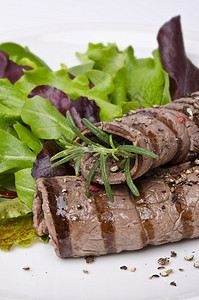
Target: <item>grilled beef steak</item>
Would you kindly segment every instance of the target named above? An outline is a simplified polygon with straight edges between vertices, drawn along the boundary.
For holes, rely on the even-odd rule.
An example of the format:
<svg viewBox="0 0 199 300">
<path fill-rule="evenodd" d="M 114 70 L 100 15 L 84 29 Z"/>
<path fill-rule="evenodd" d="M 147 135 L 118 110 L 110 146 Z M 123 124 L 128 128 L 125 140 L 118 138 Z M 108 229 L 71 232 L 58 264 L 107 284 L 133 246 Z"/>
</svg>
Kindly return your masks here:
<svg viewBox="0 0 199 300">
<path fill-rule="evenodd" d="M 125 184 L 115 185 L 112 188 L 114 199 L 114 203 L 110 202 L 102 185 L 98 185 L 90 195 L 89 200 L 86 196 L 85 183 L 83 177 L 67 176 L 63 176 L 51 178 L 38 178 L 36 184 L 36 192 L 33 205 L 34 223 L 36 230 L 39 235 L 49 233 L 50 239 L 55 249 L 57 255 L 61 257 L 78 257 L 92 255 L 96 256 L 111 253 L 117 253 L 126 250 L 133 250 L 140 249 L 149 244 L 154 245 L 159 245 L 165 243 L 178 241 L 184 238 L 199 238 L 199 167 L 196 166 L 183 173 L 176 172 L 171 175 L 151 176 L 147 178 L 137 179 L 136 183 L 140 192 L 140 197 L 134 197 Z"/>
<path fill-rule="evenodd" d="M 154 159 L 149 157 L 137 154 L 134 161 L 131 162 L 131 175 L 133 179 L 140 177 L 149 170 L 169 163 L 173 165 L 193 159 L 199 154 L 199 93 L 195 93 L 190 97 L 176 100 L 164 106 L 140 109 L 136 111 L 131 112 L 120 119 L 116 119 L 109 122 L 98 123 L 97 126 L 107 133 L 111 133 L 116 140 L 122 144 L 132 144 L 150 150 L 158 155 L 158 159 Z M 119 172 L 111 172 L 112 165 L 116 163 L 111 157 L 107 159 L 106 168 L 110 184 L 117 184 L 125 182 L 125 174 L 122 166 Z M 83 177 L 87 178 L 89 172 L 97 158 L 90 154 L 85 154 L 82 159 L 80 169 Z M 100 184 L 104 184 L 99 167 L 93 176 L 92 181 Z M 84 128 L 82 133 L 95 141 L 95 138 L 89 130 Z M 76 138 L 76 141 L 81 142 L 79 138 Z"/>
</svg>

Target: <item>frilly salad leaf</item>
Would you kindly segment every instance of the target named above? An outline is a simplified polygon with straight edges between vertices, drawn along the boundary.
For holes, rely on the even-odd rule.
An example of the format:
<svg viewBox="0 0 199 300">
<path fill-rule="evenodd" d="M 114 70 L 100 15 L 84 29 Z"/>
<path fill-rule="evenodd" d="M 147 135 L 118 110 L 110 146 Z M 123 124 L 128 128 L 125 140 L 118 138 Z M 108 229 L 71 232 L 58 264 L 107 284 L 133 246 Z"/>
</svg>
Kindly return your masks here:
<svg viewBox="0 0 199 300">
<path fill-rule="evenodd" d="M 27 207 L 27 206 L 22 203 L 19 199 L 20 198 L 14 198 L 16 199 L 9 200 L 2 202 L 1 201 L 0 210 L 0 220 L 7 219 L 15 218 L 24 216 L 31 212 Z"/>
<path fill-rule="evenodd" d="M 140 103 L 140 106 L 150 107 L 154 104 L 159 105 L 163 105 L 171 101 L 169 90 L 169 77 L 167 73 L 163 70 L 161 62 L 159 55 L 158 50 L 153 51 L 153 58 L 139 59 L 135 59 L 133 49 L 131 46 L 126 49 L 127 58 L 126 79 L 127 99 L 131 101 Z"/>
<path fill-rule="evenodd" d="M 80 76 L 78 75 L 85 76 L 87 72 L 87 71 L 91 70 L 93 68 L 94 64 L 94 62 L 89 62 L 89 63 L 78 65 L 67 69 L 68 72 L 74 76 Z"/>
<path fill-rule="evenodd" d="M 123 51 L 119 51 L 116 44 L 109 44 L 105 47 L 102 43 L 96 44 L 90 43 L 86 52 L 82 54 L 77 52 L 77 55 L 82 63 L 89 63 L 94 62 L 93 70 L 86 71 L 90 80 L 93 72 L 97 70 L 110 75 L 113 87 L 113 89 L 109 97 L 111 103 L 123 109 L 123 113 L 126 113 L 132 109 L 136 109 L 142 106 L 146 106 L 149 107 L 155 104 L 163 105 L 171 101 L 169 90 L 169 78 L 167 73 L 163 69 L 157 49 L 153 53 L 153 58 L 137 59 L 134 55 L 133 48 L 130 46 Z"/>
<path fill-rule="evenodd" d="M 33 226 L 33 224 L 32 213 L 31 213 L 24 216 L 11 219 L 6 219 L 0 220 L 0 226 L 1 230 L 0 235 L 0 248 L 5 251 L 10 250 L 11 247 L 15 244 L 17 244 L 21 246 L 29 246 L 33 238 L 38 238 L 38 237 Z"/>
<path fill-rule="evenodd" d="M 101 43 L 96 44 L 90 43 L 89 42 L 87 51 L 84 53 L 76 53 L 81 62 L 84 63 L 94 62 L 94 69 L 103 70 L 103 71 L 108 73 L 113 74 L 119 69 L 124 66 L 126 58 L 126 56 L 124 52 L 120 51 L 119 50 L 116 44 L 108 43 L 107 47 L 105 46 Z"/>
<path fill-rule="evenodd" d="M 38 237 L 33 226 L 32 214 L 28 208 L 17 198 L 1 202 L 0 209 L 0 248 L 5 251 L 10 249 L 15 243 L 22 246 L 28 246 L 31 242 L 32 239 Z"/>
</svg>

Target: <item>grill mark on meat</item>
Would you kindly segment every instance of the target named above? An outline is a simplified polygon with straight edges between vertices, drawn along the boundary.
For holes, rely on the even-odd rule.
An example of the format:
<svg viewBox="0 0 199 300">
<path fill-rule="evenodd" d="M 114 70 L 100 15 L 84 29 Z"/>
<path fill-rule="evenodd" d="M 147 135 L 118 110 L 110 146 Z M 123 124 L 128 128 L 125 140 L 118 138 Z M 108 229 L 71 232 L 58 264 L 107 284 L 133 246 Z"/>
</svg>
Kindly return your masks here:
<svg viewBox="0 0 199 300">
<path fill-rule="evenodd" d="M 72 256 L 72 252 L 70 240 L 70 234 L 69 221 L 67 217 L 67 207 L 66 198 L 54 177 L 51 181 L 51 179 L 47 179 L 43 182 L 46 188 L 47 194 L 48 192 L 49 206 L 50 210 L 53 217 L 55 229 L 56 230 L 60 253 L 62 257 L 70 257 Z"/>
<path fill-rule="evenodd" d="M 106 251 L 108 253 L 116 253 L 116 246 L 115 231 L 114 218 L 112 213 L 108 204 L 109 201 L 106 193 L 100 191 L 98 192 L 92 192 L 93 197 L 95 202 L 95 205 L 99 222 L 100 222 L 101 229 L 101 233 Z"/>
<path fill-rule="evenodd" d="M 183 238 L 191 238 L 194 232 L 194 228 L 193 223 L 194 221 L 191 209 L 186 205 L 186 198 L 183 191 L 182 187 L 179 186 L 176 190 L 177 200 L 175 203 L 176 210 L 177 210 L 180 216 L 180 219 L 182 223 L 183 229 Z"/>
<path fill-rule="evenodd" d="M 186 175 L 184 180 L 175 184 L 176 202 L 172 203 L 173 194 L 170 189 L 170 185 L 166 181 L 169 175 L 163 176 L 153 176 L 146 178 L 140 178 L 135 182 L 139 189 L 140 193 L 140 197 L 134 198 L 125 185 L 116 185 L 112 187 L 113 194 L 115 199 L 115 203 L 110 203 L 106 196 L 104 189 L 99 187 L 101 192 L 96 193 L 92 192 L 90 202 L 86 197 L 85 182 L 82 177 L 81 185 L 81 189 L 77 189 L 83 193 L 83 198 L 75 197 L 76 191 L 75 185 L 76 181 L 75 177 L 58 177 L 50 179 L 49 184 L 58 184 L 62 189 L 67 188 L 66 183 L 66 179 L 69 186 L 67 196 L 67 200 L 68 208 L 66 212 L 70 222 L 70 234 L 72 253 L 73 258 L 88 255 L 99 255 L 127 250 L 136 250 L 142 248 L 148 244 L 157 245 L 170 242 L 176 242 L 184 238 L 199 238 L 199 197 L 199 181 L 198 176 L 199 166 L 195 166 L 194 169 L 190 168 Z M 36 191 L 41 191 L 43 196 L 43 207 L 46 224 L 52 238 L 52 243 L 58 256 L 63 257 L 68 257 L 61 248 L 63 246 L 57 237 L 60 229 L 54 221 L 55 217 L 49 207 L 49 195 L 46 190 L 45 179 L 42 178 L 36 181 Z M 40 200 L 36 192 L 34 200 L 35 204 L 35 208 L 40 207 L 36 205 Z M 77 220 L 71 223 L 71 216 L 76 216 Z M 40 213 L 38 209 L 35 209 L 34 214 Z M 80 203 L 82 208 L 78 209 Z"/>
<path fill-rule="evenodd" d="M 145 231 L 148 237 L 149 242 L 153 241 L 155 237 L 154 229 L 152 224 L 150 220 L 151 214 L 152 216 L 150 208 L 147 204 L 145 200 L 146 199 L 146 195 L 145 192 L 142 192 L 140 187 L 138 187 L 140 192 L 140 196 L 135 196 L 134 199 L 136 207 L 139 213 L 143 228 Z"/>
<path fill-rule="evenodd" d="M 130 190 L 129 188 L 128 191 L 128 192 L 130 200 L 134 203 L 136 212 L 137 212 L 138 217 L 140 221 L 140 225 L 141 229 L 140 232 L 140 236 L 143 246 L 143 247 L 148 244 L 148 237 L 144 228 L 141 217 L 139 211 L 139 210 L 136 204 L 136 200 L 135 198 L 137 197 L 133 196 L 133 195 L 131 191 Z"/>
</svg>

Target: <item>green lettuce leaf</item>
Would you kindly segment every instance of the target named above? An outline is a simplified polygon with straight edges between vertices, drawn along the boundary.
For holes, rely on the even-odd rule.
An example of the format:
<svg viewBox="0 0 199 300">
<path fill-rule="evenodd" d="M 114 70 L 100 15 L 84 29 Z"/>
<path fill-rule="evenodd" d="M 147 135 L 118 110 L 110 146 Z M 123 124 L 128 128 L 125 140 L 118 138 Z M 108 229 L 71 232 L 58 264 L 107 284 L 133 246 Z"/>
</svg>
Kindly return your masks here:
<svg viewBox="0 0 199 300">
<path fill-rule="evenodd" d="M 61 138 L 61 134 L 66 135 L 68 139 L 73 139 L 74 134 L 70 128 L 66 119 L 51 103 L 50 101 L 39 96 L 34 97 L 29 99 L 25 102 L 21 112 L 21 117 L 24 122 L 29 125 L 31 129 L 33 134 L 40 139 L 44 139 L 48 140 L 53 139 L 57 140 Z"/>
<path fill-rule="evenodd" d="M 25 216 L 11 219 L 5 219 L 0 220 L 0 226 L 1 230 L 0 235 L 0 248 L 5 251 L 8 251 L 15 244 L 17 244 L 21 246 L 29 246 L 33 238 L 38 238 L 38 236 L 33 226 L 33 224 L 32 213 L 30 213 Z"/>
<path fill-rule="evenodd" d="M 82 63 L 89 63 L 93 62 L 93 69 L 86 72 L 88 78 L 90 73 L 95 70 L 101 71 L 110 75 L 112 79 L 111 83 L 114 87 L 113 90 L 109 96 L 110 101 L 118 107 L 122 108 L 123 113 L 127 113 L 131 110 L 137 109 L 143 106 L 150 107 L 155 104 L 163 105 L 171 101 L 169 89 L 169 76 L 163 69 L 158 50 L 153 50 L 153 58 L 138 59 L 135 57 L 133 48 L 130 46 L 123 51 L 119 50 L 116 44 L 109 44 L 105 47 L 102 43 L 96 44 L 89 43 L 86 53 L 76 53 Z"/>
<path fill-rule="evenodd" d="M 18 44 L 9 42 L 5 43 L 0 44 L 0 50 L 8 54 L 10 59 L 20 65 L 24 65 L 32 67 L 32 68 L 41 67 L 45 66 L 49 71 L 50 69 L 43 60 L 42 60 L 37 56 L 31 52 L 30 51 L 28 48 L 29 47 L 23 47 Z"/>
<path fill-rule="evenodd" d="M 0 139 L 1 143 L 0 152 L 0 173 L 6 172 L 14 172 L 21 169 L 26 168 L 32 167 L 34 161 L 36 157 L 36 155 L 28 148 L 26 144 L 7 132 L 1 129 L 0 130 Z"/>
<path fill-rule="evenodd" d="M 43 144 L 42 144 L 41 140 L 36 137 L 28 128 L 18 122 L 12 126 L 14 127 L 14 128 L 17 133 L 19 138 L 22 142 L 26 143 L 26 144 L 36 155 L 41 151 L 42 147 Z"/>
<path fill-rule="evenodd" d="M 27 206 L 22 203 L 19 199 L 20 198 L 14 198 L 14 199 L 1 202 L 0 207 L 0 220 L 14 218 L 16 218 L 20 216 L 24 216 L 31 212 L 27 207 Z"/>
<path fill-rule="evenodd" d="M 31 168 L 26 168 L 28 169 L 23 169 L 15 173 L 15 185 L 17 194 L 20 200 L 32 211 L 33 200 L 34 198 L 34 194 L 36 190 L 35 185 L 36 181 L 31 175 Z"/>
<path fill-rule="evenodd" d="M 27 98 L 26 94 L 11 84 L 9 80 L 5 79 L 0 79 L 0 121 L 2 119 L 1 118 L 12 119 L 10 120 L 16 119 L 20 120 L 21 109 L 23 105 Z"/>
<path fill-rule="evenodd" d="M 120 117 L 122 114 L 122 110 L 114 104 L 110 103 L 109 94 L 112 89 L 106 81 L 108 81 L 111 85 L 110 76 L 104 77 L 104 84 L 101 80 L 99 84 L 90 89 L 88 77 L 84 76 L 78 76 L 72 80 L 69 76 L 66 70 L 62 69 L 56 72 L 51 72 L 44 68 L 38 68 L 32 71 L 25 72 L 24 76 L 22 76 L 20 80 L 15 83 L 15 87 L 23 91 L 28 95 L 36 86 L 43 85 L 48 85 L 59 89 L 69 95 L 72 100 L 75 100 L 82 96 L 86 97 L 90 100 L 95 100 L 96 104 L 100 107 L 100 120 L 105 121 L 110 120 L 116 117 Z"/>
<path fill-rule="evenodd" d="M 73 76 L 77 76 L 81 75 L 82 76 L 86 75 L 86 72 L 92 69 L 94 64 L 94 62 L 90 62 L 85 64 L 74 66 L 72 67 L 67 69 L 67 71 L 73 75 Z"/>
<path fill-rule="evenodd" d="M 169 77 L 166 76 L 166 72 L 163 70 L 160 59 L 158 50 L 153 51 L 154 58 L 139 59 L 135 59 L 133 49 L 131 46 L 126 49 L 127 57 L 127 63 L 126 80 L 127 94 L 130 101 L 134 101 L 138 102 L 140 106 L 150 107 L 154 104 L 163 105 L 171 101 L 169 90 Z"/>
<path fill-rule="evenodd" d="M 48 236 L 39 237 L 36 232 L 33 225 L 33 216 L 29 209 L 17 198 L 5 201 L 0 203 L 0 249 L 7 251 L 13 246 L 18 245 L 26 247 L 29 246 L 33 239 L 41 240 L 45 243 L 48 242 Z"/>
<path fill-rule="evenodd" d="M 4 188 L 10 190 L 15 190 L 14 175 L 15 174 L 7 174 L 3 173 L 1 174 L 0 175 L 0 188 Z"/>
<path fill-rule="evenodd" d="M 9 250 L 14 244 L 18 244 L 22 246 L 28 246 L 31 242 L 32 239 L 38 237 L 33 226 L 32 214 L 28 208 L 17 198 L 5 201 L 0 203 L 0 247 L 3 250 Z"/>
<path fill-rule="evenodd" d="M 15 125 L 16 120 L 13 118 L 14 119 L 8 118 L 4 115 L 3 117 L 1 114 L 0 119 L 0 129 L 1 129 L 11 134 L 17 138 L 18 138 L 18 136 L 16 132 L 13 127 L 14 123 Z"/>
<path fill-rule="evenodd" d="M 120 52 L 116 44 L 112 44 L 110 43 L 106 46 L 105 47 L 102 43 L 96 44 L 89 43 L 88 48 L 86 52 L 83 57 L 80 53 L 77 53 L 77 56 L 80 58 L 81 62 L 89 61 L 93 61 L 94 63 L 94 68 L 108 73 L 114 75 L 116 71 L 123 67 L 125 64 L 126 60 L 126 56 L 125 52 Z"/>
</svg>

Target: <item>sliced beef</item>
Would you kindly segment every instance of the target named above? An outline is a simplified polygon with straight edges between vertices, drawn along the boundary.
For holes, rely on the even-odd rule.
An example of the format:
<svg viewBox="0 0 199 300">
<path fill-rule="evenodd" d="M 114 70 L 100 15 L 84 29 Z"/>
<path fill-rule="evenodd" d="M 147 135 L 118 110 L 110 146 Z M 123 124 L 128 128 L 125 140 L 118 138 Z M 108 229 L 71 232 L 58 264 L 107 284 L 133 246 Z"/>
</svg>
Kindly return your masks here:
<svg viewBox="0 0 199 300">
<path fill-rule="evenodd" d="M 133 111 L 119 119 L 108 122 L 97 123 L 96 125 L 105 132 L 112 134 L 114 138 L 121 144 L 132 144 L 150 150 L 158 155 L 158 159 L 154 159 L 143 155 L 136 155 L 134 160 L 131 161 L 131 175 L 133 179 L 140 177 L 149 170 L 167 164 L 173 165 L 187 161 L 196 158 L 199 153 L 199 94 L 195 93 L 190 97 L 176 100 L 163 106 L 148 108 L 143 108 L 136 111 Z M 116 163 L 112 157 L 108 158 L 106 167 L 110 184 L 117 184 L 125 182 L 125 174 L 122 166 L 118 172 L 111 172 L 111 166 Z M 97 158 L 90 154 L 85 154 L 82 159 L 80 168 L 82 176 L 87 178 L 89 172 Z M 92 181 L 103 185 L 103 181 L 99 167 L 93 177 Z M 94 140 L 95 138 L 88 129 L 84 128 L 82 133 Z M 76 141 L 81 142 L 78 137 Z"/>
<path fill-rule="evenodd" d="M 91 192 L 89 200 L 86 196 L 85 182 L 82 177 L 67 176 L 51 178 L 39 178 L 36 183 L 36 192 L 33 207 L 35 228 L 39 235 L 48 232 L 52 243 L 58 256 L 63 257 L 79 257 L 91 255 L 97 256 L 110 253 L 117 253 L 126 250 L 135 250 L 140 249 L 149 244 L 154 245 L 159 245 L 165 243 L 178 241 L 184 238 L 199 238 L 199 167 L 193 167 L 182 173 L 176 172 L 170 175 L 155 176 L 139 179 L 136 182 L 140 192 L 140 197 L 134 197 L 125 184 L 116 185 L 112 187 L 114 198 L 114 203 L 110 202 L 102 185 L 96 185 L 96 192 Z"/>
<path fill-rule="evenodd" d="M 194 165 L 194 162 L 190 161 L 186 161 L 188 162 L 181 163 L 173 166 L 166 166 L 155 168 L 149 171 L 142 176 L 144 177 L 155 176 L 159 176 L 169 174 L 174 174 L 174 173 L 178 174 L 190 168 Z"/>
</svg>

